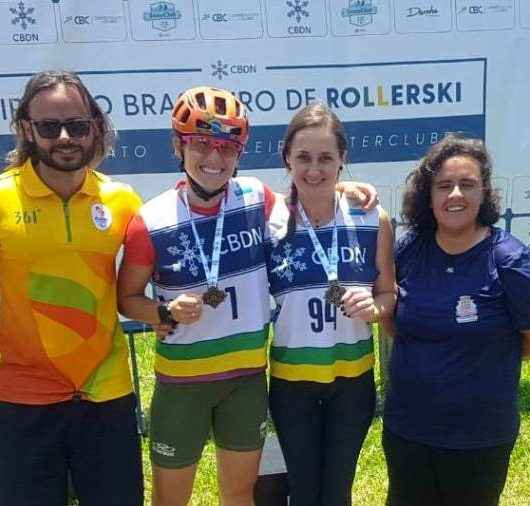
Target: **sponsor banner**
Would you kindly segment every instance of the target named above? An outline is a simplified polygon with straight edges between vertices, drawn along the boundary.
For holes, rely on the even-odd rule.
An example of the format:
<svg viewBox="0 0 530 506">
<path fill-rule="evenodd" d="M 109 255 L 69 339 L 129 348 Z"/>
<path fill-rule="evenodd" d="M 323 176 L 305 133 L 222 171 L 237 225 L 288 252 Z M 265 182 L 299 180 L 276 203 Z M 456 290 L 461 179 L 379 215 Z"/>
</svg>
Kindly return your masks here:
<svg viewBox="0 0 530 506">
<path fill-rule="evenodd" d="M 60 67 L 77 71 L 103 110 L 109 114 L 120 135 L 112 155 L 103 168 L 136 186 L 144 197 L 155 194 L 172 181 L 179 164 L 172 154 L 169 116 L 178 93 L 193 86 L 208 85 L 232 90 L 247 107 L 253 131 L 240 167 L 282 191 L 287 180 L 278 155 L 285 129 L 294 114 L 307 104 L 318 100 L 327 104 L 345 124 L 349 136 L 350 159 L 356 163 L 345 175 L 376 184 L 388 208 L 398 213 L 400 204 L 397 192 L 415 160 L 448 130 L 487 138 L 497 180 L 502 182 L 503 205 L 517 210 L 517 218 L 505 217 L 528 242 L 529 187 L 530 133 L 529 66 L 524 64 L 529 50 L 530 0 L 234 0 L 223 2 L 216 0 L 0 0 L 0 52 L 3 64 L 0 74 L 0 157 L 13 143 L 9 126 L 25 84 L 34 72 Z"/>
<path fill-rule="evenodd" d="M 367 122 L 343 122 L 348 138 L 349 161 L 353 163 L 390 162 L 415 160 L 422 156 L 430 146 L 441 140 L 447 132 L 460 132 L 473 137 L 485 138 L 485 117 L 481 115 L 442 118 L 390 120 Z M 169 129 L 151 130 L 120 130 L 117 143 L 112 154 L 105 162 L 102 167 L 107 174 L 123 174 L 136 173 L 152 173 L 175 172 L 179 164 L 178 160 L 174 157 L 171 144 L 171 133 Z M 287 124 L 266 126 L 253 126 L 247 146 L 240 163 L 240 169 L 268 169 L 282 167 L 280 154 Z M 1 135 L 0 140 L 0 155 L 3 157 L 7 151 L 13 147 L 13 138 L 9 135 Z"/>
<path fill-rule="evenodd" d="M 322 74 L 322 67 L 269 67 L 264 70 L 270 87 L 262 89 L 259 82 L 245 90 L 234 90 L 250 111 L 251 137 L 240 168 L 259 169 L 281 167 L 279 153 L 286 126 L 294 112 L 308 103 L 318 100 L 325 102 L 341 118 L 350 137 L 350 161 L 357 163 L 414 160 L 421 156 L 429 146 L 441 139 L 446 132 L 460 131 L 472 136 L 485 138 L 486 63 L 484 59 L 447 61 L 387 63 L 356 65 L 346 68 L 342 65 L 326 66 L 326 82 L 316 79 L 315 74 Z M 172 153 L 168 128 L 170 115 L 176 95 L 188 86 L 189 72 L 159 72 L 138 71 L 118 73 L 109 72 L 87 73 L 83 78 L 101 107 L 111 115 L 120 135 L 114 154 L 104 166 L 110 173 L 137 173 L 173 171 L 175 164 Z M 12 111 L 16 108 L 17 96 L 27 76 L 0 76 L 3 89 L 12 91 L 0 99 L 0 134 L 8 134 Z M 1 146 L 5 152 L 9 136 L 3 138 Z"/>
<path fill-rule="evenodd" d="M 126 29 L 124 6 L 122 0 L 107 0 L 103 3 L 97 2 L 91 2 L 84 0 L 70 0 L 66 2 L 59 3 L 62 35 L 65 42 L 77 43 L 122 41 L 126 39 L 127 34 Z"/>
<path fill-rule="evenodd" d="M 199 26 L 201 37 L 205 39 L 231 39 L 262 38 L 263 32 L 261 9 L 259 0 L 233 0 L 229 2 L 220 2 L 217 0 L 198 0 L 199 18 Z"/>
<path fill-rule="evenodd" d="M 297 110 L 314 101 L 323 101 L 344 121 L 371 121 L 485 115 L 486 59 L 478 59 L 384 63 L 353 65 L 344 64 L 255 67 L 256 72 L 264 77 L 246 85 L 232 90 L 248 108 L 252 125 L 287 124 Z M 201 82 L 200 74 L 210 69 L 200 68 L 192 69 L 81 72 L 84 81 L 103 110 L 110 114 L 117 128 L 133 130 L 167 128 L 174 101 L 178 94 L 189 87 L 190 81 Z M 3 96 L 0 96 L 0 134 L 8 133 L 11 112 L 27 79 L 27 75 L 0 75 Z"/>
<path fill-rule="evenodd" d="M 196 38 L 194 9 L 192 0 L 170 1 L 159 1 L 129 0 L 128 3 L 132 37 L 135 40 L 143 41 L 170 40 L 190 40 Z"/>
<path fill-rule="evenodd" d="M 367 35 L 382 35 L 390 32 L 391 28 L 391 11 L 390 0 L 330 0 L 330 10 L 331 28 L 333 35 L 338 36 Z"/>
<path fill-rule="evenodd" d="M 506 30 L 515 28 L 515 0 L 484 0 L 480 1 L 456 0 L 456 25 L 458 30 L 463 31 L 498 30 Z"/>
<path fill-rule="evenodd" d="M 433 2 L 429 0 L 395 0 L 394 7 L 396 31 L 402 33 L 418 33 L 441 32 L 446 32 L 452 30 L 452 11 L 451 0 L 441 0 L 437 2 Z"/>
<path fill-rule="evenodd" d="M 0 1 L 0 44 L 13 45 L 36 44 L 45 44 L 56 43 L 58 39 L 55 16 L 54 5 L 51 1 L 37 0 L 16 0 L 12 1 Z"/>
<path fill-rule="evenodd" d="M 270 1 L 266 4 L 267 16 L 267 28 L 269 37 L 322 37 L 326 36 L 328 32 L 326 20 L 325 1 L 321 0 L 303 1 L 294 0 L 292 1 Z"/>
</svg>

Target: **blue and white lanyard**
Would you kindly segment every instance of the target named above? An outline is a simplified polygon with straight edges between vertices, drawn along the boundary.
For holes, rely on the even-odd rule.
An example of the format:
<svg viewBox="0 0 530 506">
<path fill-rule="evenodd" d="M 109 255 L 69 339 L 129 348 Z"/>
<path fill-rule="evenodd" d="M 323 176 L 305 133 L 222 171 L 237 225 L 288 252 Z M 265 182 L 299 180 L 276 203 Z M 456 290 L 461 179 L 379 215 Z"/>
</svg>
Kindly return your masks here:
<svg viewBox="0 0 530 506">
<path fill-rule="evenodd" d="M 211 268 L 208 267 L 208 261 L 201 244 L 201 240 L 198 234 L 191 212 L 187 196 L 185 189 L 182 193 L 183 199 L 191 226 L 195 241 L 199 250 L 201 261 L 205 274 L 208 287 L 217 287 L 219 274 L 220 257 L 223 228 L 224 224 L 225 206 L 225 198 L 222 198 L 216 222 L 215 233 L 212 248 L 212 255 Z"/>
<path fill-rule="evenodd" d="M 337 208 L 337 198 L 335 193 L 334 215 L 333 222 L 332 242 L 329 259 L 326 254 L 300 202 L 297 203 L 297 207 L 303 223 L 308 232 L 315 251 L 320 260 L 322 266 L 330 283 L 338 280 L 338 246 L 336 220 Z"/>
</svg>

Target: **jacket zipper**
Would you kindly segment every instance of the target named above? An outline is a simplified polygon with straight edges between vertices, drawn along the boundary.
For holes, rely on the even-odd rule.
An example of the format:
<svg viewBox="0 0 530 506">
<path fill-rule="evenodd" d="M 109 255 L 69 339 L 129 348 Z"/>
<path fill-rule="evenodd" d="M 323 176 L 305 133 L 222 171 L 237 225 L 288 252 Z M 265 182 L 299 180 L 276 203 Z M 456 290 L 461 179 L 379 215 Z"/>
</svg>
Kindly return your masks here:
<svg viewBox="0 0 530 506">
<path fill-rule="evenodd" d="M 70 216 L 70 212 L 69 208 L 68 203 L 67 201 L 63 201 L 63 211 L 65 219 L 67 238 L 67 242 L 72 242 L 72 234 Z"/>
</svg>

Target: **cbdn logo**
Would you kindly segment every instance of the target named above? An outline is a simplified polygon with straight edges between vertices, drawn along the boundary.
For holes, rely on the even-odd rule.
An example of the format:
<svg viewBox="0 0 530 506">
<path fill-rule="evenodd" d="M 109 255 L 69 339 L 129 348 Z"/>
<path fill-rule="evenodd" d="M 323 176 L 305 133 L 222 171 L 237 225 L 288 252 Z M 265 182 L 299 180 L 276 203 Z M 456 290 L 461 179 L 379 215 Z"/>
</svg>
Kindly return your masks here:
<svg viewBox="0 0 530 506">
<path fill-rule="evenodd" d="M 175 4 L 170 2 L 156 2 L 152 4 L 151 3 L 149 12 L 144 12 L 143 17 L 144 21 L 150 21 L 153 29 L 165 32 L 172 30 L 176 28 L 176 21 L 182 18 L 182 13 L 175 8 Z"/>
<path fill-rule="evenodd" d="M 311 34 L 311 26 L 307 25 L 302 25 L 301 23 L 304 18 L 309 18 L 311 13 L 306 9 L 309 5 L 309 0 L 295 0 L 293 1 L 285 1 L 288 9 L 287 14 L 287 18 L 296 20 L 297 25 L 289 25 L 287 28 L 288 33 L 294 35 L 307 34 Z"/>
<path fill-rule="evenodd" d="M 290 1 L 285 2 L 290 9 L 287 13 L 288 18 L 294 17 L 299 24 L 303 17 L 309 18 L 309 12 L 305 9 L 309 4 L 308 0 L 304 1 L 300 0 L 294 0 L 294 2 Z"/>
<path fill-rule="evenodd" d="M 26 8 L 24 3 L 25 2 L 21 1 L 17 4 L 19 9 L 10 8 L 10 12 L 16 16 L 11 20 L 13 25 L 19 24 L 23 30 L 27 30 L 28 26 L 32 24 L 36 24 L 36 19 L 29 15 L 33 14 L 35 9 L 32 7 Z"/>
<path fill-rule="evenodd" d="M 11 19 L 11 23 L 16 26 L 19 25 L 24 31 L 28 30 L 29 26 L 37 24 L 36 18 L 32 16 L 35 10 L 33 7 L 27 7 L 22 0 L 17 5 L 18 8 L 9 8 L 10 12 L 15 15 Z M 39 39 L 38 33 L 16 33 L 11 36 L 14 42 L 29 42 L 38 41 Z"/>
<path fill-rule="evenodd" d="M 227 77 L 231 74 L 253 74 L 257 73 L 257 66 L 253 64 L 234 64 L 232 65 L 223 63 L 220 59 L 215 64 L 211 64 L 212 70 L 213 68 L 212 76 L 217 78 L 221 81 L 223 77 Z"/>
<path fill-rule="evenodd" d="M 348 17 L 350 24 L 360 27 L 366 26 L 374 22 L 374 16 L 377 14 L 378 8 L 374 5 L 372 0 L 349 0 L 348 8 L 342 9 L 341 14 L 342 17 Z"/>
</svg>

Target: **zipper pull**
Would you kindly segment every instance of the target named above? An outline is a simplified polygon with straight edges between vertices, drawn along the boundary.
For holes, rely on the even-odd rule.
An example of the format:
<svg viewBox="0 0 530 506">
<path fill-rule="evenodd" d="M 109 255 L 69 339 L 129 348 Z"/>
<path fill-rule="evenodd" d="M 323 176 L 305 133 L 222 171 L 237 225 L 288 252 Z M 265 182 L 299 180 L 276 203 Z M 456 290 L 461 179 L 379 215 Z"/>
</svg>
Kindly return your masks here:
<svg viewBox="0 0 530 506">
<path fill-rule="evenodd" d="M 72 400 L 77 402 L 83 400 L 83 393 L 79 391 L 75 391 L 72 396 Z"/>
</svg>

